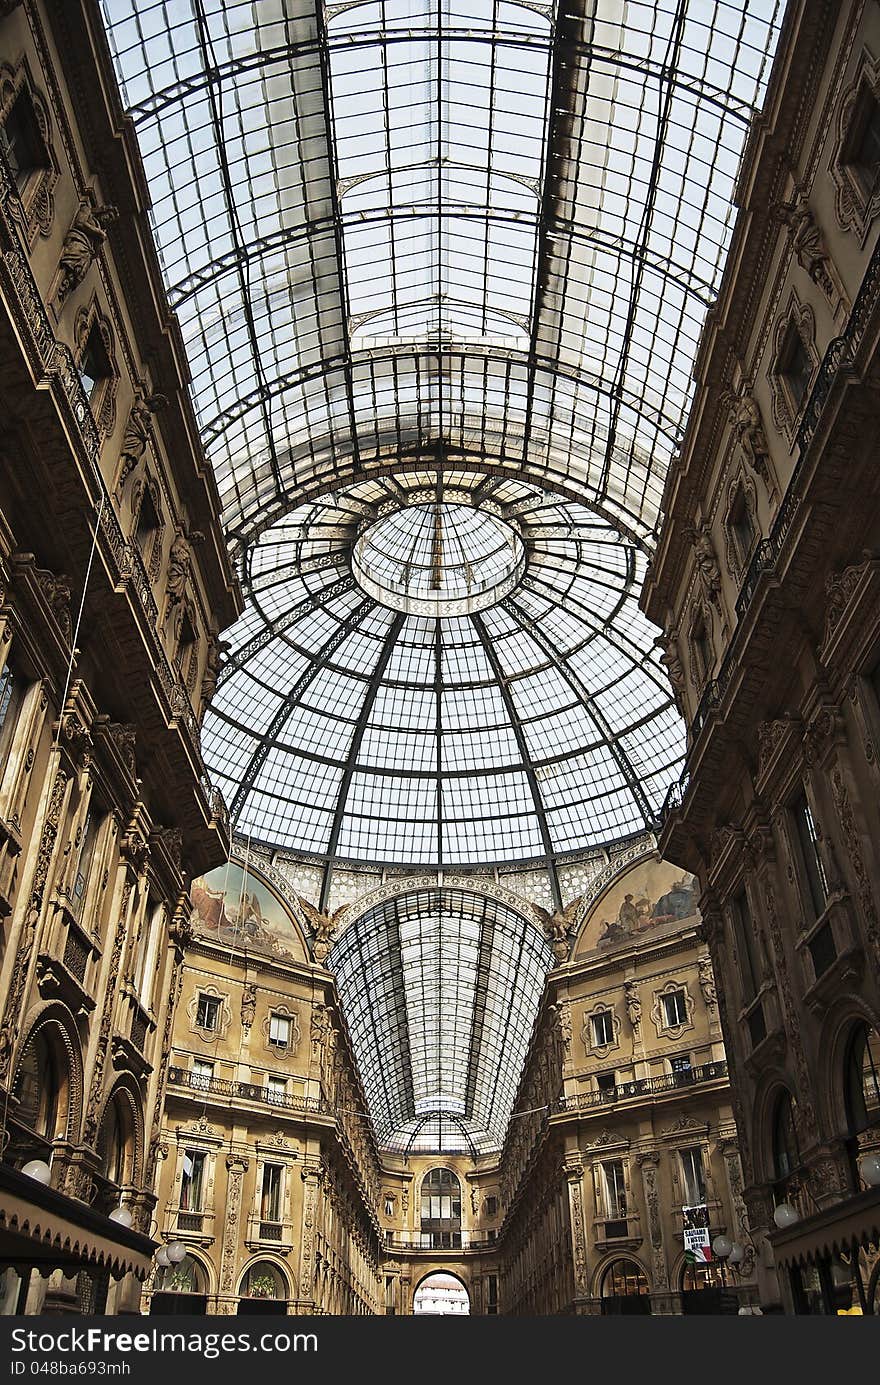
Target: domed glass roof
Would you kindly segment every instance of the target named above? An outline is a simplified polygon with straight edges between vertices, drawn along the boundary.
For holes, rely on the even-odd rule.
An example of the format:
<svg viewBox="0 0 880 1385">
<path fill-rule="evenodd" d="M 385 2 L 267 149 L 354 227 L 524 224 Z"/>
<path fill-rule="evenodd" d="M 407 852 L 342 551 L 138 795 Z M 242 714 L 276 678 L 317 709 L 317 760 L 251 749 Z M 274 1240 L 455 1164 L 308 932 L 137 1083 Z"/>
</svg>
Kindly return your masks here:
<svg viewBox="0 0 880 1385">
<path fill-rule="evenodd" d="M 650 827 L 683 752 L 682 732 L 650 627 L 636 606 L 646 562 L 640 549 L 585 506 L 511 479 L 462 472 L 444 477 L 401 473 L 353 486 L 304 505 L 263 533 L 247 550 L 243 573 L 249 608 L 227 636 L 231 647 L 203 733 L 208 764 L 226 792 L 238 830 L 268 842 L 320 857 L 437 866 L 547 859 Z"/>
</svg>

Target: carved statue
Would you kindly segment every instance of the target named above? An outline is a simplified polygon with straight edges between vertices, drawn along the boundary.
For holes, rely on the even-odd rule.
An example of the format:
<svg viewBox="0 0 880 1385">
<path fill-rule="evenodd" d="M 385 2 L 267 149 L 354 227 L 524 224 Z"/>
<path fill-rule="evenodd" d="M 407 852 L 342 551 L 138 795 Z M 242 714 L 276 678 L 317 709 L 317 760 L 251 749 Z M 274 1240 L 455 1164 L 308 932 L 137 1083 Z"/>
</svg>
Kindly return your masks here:
<svg viewBox="0 0 880 1385">
<path fill-rule="evenodd" d="M 720 568 L 714 546 L 709 525 L 703 522 L 698 528 L 690 527 L 684 532 L 693 545 L 698 573 L 706 594 L 711 602 L 717 606 L 720 602 L 721 580 Z"/>
<path fill-rule="evenodd" d="M 730 420 L 743 457 L 747 465 L 764 484 L 769 494 L 774 494 L 776 489 L 771 470 L 769 450 L 758 403 L 746 389 L 739 396 L 729 389 L 724 392 L 723 398 L 728 407 Z"/>
<path fill-rule="evenodd" d="M 479 1189 L 474 1185 L 471 1190 L 471 1199 L 472 1213 L 475 1218 L 479 1214 L 480 1198 Z"/>
<path fill-rule="evenodd" d="M 247 984 L 244 989 L 241 1002 L 240 1014 L 241 1024 L 244 1029 L 248 1030 L 252 1027 L 255 1015 L 257 999 L 256 987 L 252 984 Z"/>
<path fill-rule="evenodd" d="M 638 1031 L 641 1020 L 641 1003 L 637 983 L 633 981 L 626 981 L 624 988 L 624 999 L 630 1024 L 634 1031 Z"/>
<path fill-rule="evenodd" d="M 701 956 L 698 960 L 698 970 L 699 982 L 703 997 L 707 1006 L 717 1005 L 717 997 L 715 983 L 710 958 Z"/>
<path fill-rule="evenodd" d="M 685 678 L 684 669 L 678 651 L 677 641 L 671 634 L 657 640 L 655 645 L 661 649 L 660 660 L 664 664 L 673 692 L 673 699 L 680 714 L 683 710 L 682 699 L 685 686 Z"/>
<path fill-rule="evenodd" d="M 544 925 L 544 933 L 550 943 L 557 965 L 567 961 L 570 950 L 570 931 L 582 903 L 582 896 L 578 896 L 562 909 L 552 913 L 535 904 L 535 910 Z"/>
<path fill-rule="evenodd" d="M 829 258 L 824 239 L 806 197 L 799 189 L 791 201 L 778 204 L 774 210 L 776 216 L 789 230 L 795 255 L 799 264 L 827 297 L 833 301 L 835 293 L 834 285 L 829 269 Z"/>
<path fill-rule="evenodd" d="M 302 896 L 297 897 L 312 931 L 312 951 L 316 961 L 322 963 L 326 960 L 332 945 L 332 940 L 336 930 L 337 922 L 334 918 L 323 913 Z"/>
<path fill-rule="evenodd" d="M 167 588 L 169 603 L 176 603 L 181 600 L 190 574 L 192 562 L 192 554 L 189 541 L 178 526 L 169 554 L 167 578 Z"/>
<path fill-rule="evenodd" d="M 80 203 L 64 242 L 59 261 L 60 278 L 57 293 L 57 300 L 60 305 L 82 281 L 107 239 L 107 233 L 104 228 L 117 218 L 118 212 L 115 206 L 96 207 L 91 198 L 83 198 Z"/>
<path fill-rule="evenodd" d="M 117 496 L 121 494 L 129 477 L 138 466 L 144 456 L 149 438 L 149 417 L 163 407 L 167 402 L 164 396 L 157 393 L 146 397 L 142 389 L 137 388 L 123 436 L 120 459 L 121 468 L 116 488 Z"/>
<path fill-rule="evenodd" d="M 203 706 L 209 704 L 215 692 L 222 662 L 222 655 L 229 651 L 230 645 L 226 642 L 221 642 L 215 633 L 209 636 L 206 663 L 201 685 L 201 695 Z"/>
</svg>

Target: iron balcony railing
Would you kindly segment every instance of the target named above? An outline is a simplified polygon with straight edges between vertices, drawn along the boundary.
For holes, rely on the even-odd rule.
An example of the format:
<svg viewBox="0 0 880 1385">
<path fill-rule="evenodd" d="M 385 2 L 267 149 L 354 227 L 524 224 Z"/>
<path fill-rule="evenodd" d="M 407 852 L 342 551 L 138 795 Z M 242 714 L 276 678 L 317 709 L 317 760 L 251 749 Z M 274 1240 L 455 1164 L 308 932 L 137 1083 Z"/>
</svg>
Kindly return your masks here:
<svg viewBox="0 0 880 1385">
<path fill-rule="evenodd" d="M 715 1081 L 727 1077 L 727 1062 L 722 1060 L 703 1064 L 684 1071 L 648 1078 L 634 1079 L 603 1091 L 588 1092 L 559 1099 L 557 1107 L 560 1111 L 606 1107 L 614 1103 L 678 1091 L 711 1081 Z"/>
<path fill-rule="evenodd" d="M 852 363 L 861 344 L 880 294 L 880 240 L 878 240 L 849 316 L 845 332 L 829 343 L 798 428 L 796 440 L 799 455 L 781 503 L 767 537 L 757 545 L 749 563 L 735 605 L 737 630 L 741 627 L 751 604 L 761 576 L 775 567 L 801 502 L 801 481 L 809 449 L 836 378 L 841 371 Z M 713 709 L 721 702 L 740 657 L 734 633 L 716 677 L 706 685 L 690 726 L 691 747 L 696 743 Z M 681 807 L 688 777 L 686 771 L 677 785 L 673 783 L 666 795 L 660 815 L 662 825 L 671 812 Z"/>
<path fill-rule="evenodd" d="M 281 1094 L 261 1084 L 209 1077 L 177 1067 L 169 1067 L 168 1080 L 170 1085 L 187 1088 L 192 1091 L 200 1093 L 260 1102 L 278 1108 L 322 1114 L 332 1114 L 328 1104 L 324 1099 Z"/>
</svg>

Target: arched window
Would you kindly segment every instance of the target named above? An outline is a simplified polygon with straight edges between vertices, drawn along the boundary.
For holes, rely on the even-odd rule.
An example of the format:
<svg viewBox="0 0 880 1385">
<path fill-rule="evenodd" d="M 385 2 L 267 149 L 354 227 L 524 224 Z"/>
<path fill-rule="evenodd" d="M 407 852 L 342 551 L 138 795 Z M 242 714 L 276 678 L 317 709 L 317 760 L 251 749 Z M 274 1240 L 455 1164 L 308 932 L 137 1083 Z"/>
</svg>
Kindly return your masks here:
<svg viewBox="0 0 880 1385">
<path fill-rule="evenodd" d="M 608 1266 L 602 1278 L 601 1293 L 603 1314 L 650 1314 L 650 1288 L 646 1277 L 640 1265 L 633 1260 L 619 1259 Z"/>
<path fill-rule="evenodd" d="M 270 1261 L 265 1260 L 256 1262 L 249 1267 L 242 1279 L 239 1292 L 241 1299 L 250 1301 L 247 1305 L 239 1304 L 239 1312 L 253 1311 L 252 1304 L 270 1304 L 272 1311 L 279 1312 L 279 1301 L 286 1301 L 288 1294 L 287 1286 L 279 1269 Z"/>
<path fill-rule="evenodd" d="M 776 1102 L 772 1131 L 772 1158 L 774 1179 L 778 1181 L 785 1180 L 800 1167 L 800 1158 L 793 1116 L 791 1095 L 786 1091 L 781 1094 Z"/>
<path fill-rule="evenodd" d="M 858 1023 L 852 1032 L 847 1046 L 844 1067 L 844 1094 L 847 1130 L 847 1145 L 853 1189 L 861 1192 L 863 1185 L 859 1169 L 859 1159 L 864 1153 L 880 1151 L 880 1033 L 863 1021 Z"/>
<path fill-rule="evenodd" d="M 880 1125 L 880 1034 L 862 1021 L 853 1031 L 847 1049 L 845 1064 L 845 1094 L 848 1134 L 852 1136 L 859 1135 L 870 1127 Z"/>
<path fill-rule="evenodd" d="M 204 1268 L 193 1256 L 187 1255 L 179 1263 L 168 1265 L 158 1271 L 150 1308 L 150 1314 L 205 1314 L 207 1305 L 207 1276 Z"/>
<path fill-rule="evenodd" d="M 444 1168 L 434 1168 L 427 1174 L 422 1185 L 421 1208 L 421 1248 L 436 1249 L 461 1248 L 461 1190 L 459 1180 L 453 1172 Z"/>
<path fill-rule="evenodd" d="M 68 1070 L 49 1032 L 54 1026 L 46 1025 L 30 1038 L 23 1052 L 13 1092 L 19 1103 L 15 1117 L 28 1131 L 45 1142 L 52 1142 L 57 1136 L 66 1134 L 68 1107 Z"/>
<path fill-rule="evenodd" d="M 101 1128 L 98 1132 L 97 1151 L 101 1161 L 101 1179 L 104 1185 L 96 1205 L 106 1206 L 110 1211 L 119 1202 L 119 1189 L 134 1180 L 134 1117 L 132 1104 L 124 1091 L 116 1091 L 107 1103 Z"/>
</svg>

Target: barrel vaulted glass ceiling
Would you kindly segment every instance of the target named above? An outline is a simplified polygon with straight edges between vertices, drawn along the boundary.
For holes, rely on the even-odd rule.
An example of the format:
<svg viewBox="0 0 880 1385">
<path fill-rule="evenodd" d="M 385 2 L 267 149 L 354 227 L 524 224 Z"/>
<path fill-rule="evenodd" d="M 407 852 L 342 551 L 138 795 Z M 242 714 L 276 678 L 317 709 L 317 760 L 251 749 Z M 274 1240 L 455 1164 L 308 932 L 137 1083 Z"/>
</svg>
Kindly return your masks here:
<svg viewBox="0 0 880 1385">
<path fill-rule="evenodd" d="M 549 947 L 532 923 L 498 900 L 460 889 L 440 888 L 414 891 L 389 899 L 367 911 L 343 931 L 331 955 L 377 1135 L 382 1145 L 407 1152 L 421 1150 L 486 1152 L 501 1145 L 514 1100 L 530 1034 L 551 956 Z"/>
<path fill-rule="evenodd" d="M 340 0 L 100 0 L 123 99 L 143 152 L 158 251 L 191 364 L 193 403 L 246 596 L 204 730 L 204 752 L 241 832 L 322 860 L 326 908 L 333 861 L 352 859 L 419 867 L 542 861 L 558 907 L 557 857 L 650 826 L 682 755 L 682 735 L 650 628 L 635 603 L 658 529 L 665 473 L 683 431 L 701 325 L 718 289 L 734 217 L 733 189 L 750 122 L 763 97 L 785 0 Z M 486 973 L 491 924 L 435 893 L 414 916 L 389 906 L 370 934 L 346 931 L 331 956 L 349 977 L 359 1057 L 381 1138 L 447 1141 L 450 1122 L 481 1149 L 499 1141 L 536 1003 L 542 944 L 536 930 L 508 948 L 521 923 L 495 912 L 500 950 Z M 463 1056 L 474 1015 L 486 1029 L 486 1045 Z"/>
<path fill-rule="evenodd" d="M 125 103 L 144 154 L 157 244 L 192 366 L 192 394 L 251 606 L 231 636 L 234 658 L 204 740 L 211 769 L 225 780 L 239 829 L 310 852 L 406 862 L 547 856 L 649 824 L 681 747 L 648 629 L 632 600 L 657 527 L 665 471 L 683 427 L 699 330 L 717 289 L 732 222 L 733 186 L 750 119 L 762 97 L 782 10 L 781 0 L 579 0 L 558 4 L 476 0 L 386 0 L 318 6 L 311 0 L 101 0 Z M 464 621 L 397 595 L 371 579 L 383 544 L 402 542 L 393 520 L 319 572 L 298 574 L 297 526 L 333 511 L 332 492 L 364 477 L 405 471 L 421 485 L 467 471 L 478 489 L 493 472 L 578 501 L 561 521 L 572 533 L 560 578 L 543 549 L 496 585 L 484 567 L 485 610 Z M 444 524 L 446 583 L 455 542 L 480 548 L 492 524 L 478 502 L 469 511 L 480 532 Z M 397 481 L 376 481 L 364 504 L 392 498 Z M 569 589 L 579 546 L 588 577 Z M 553 599 L 556 623 L 538 630 Z M 268 575 L 276 558 L 289 577 Z"/>
</svg>

